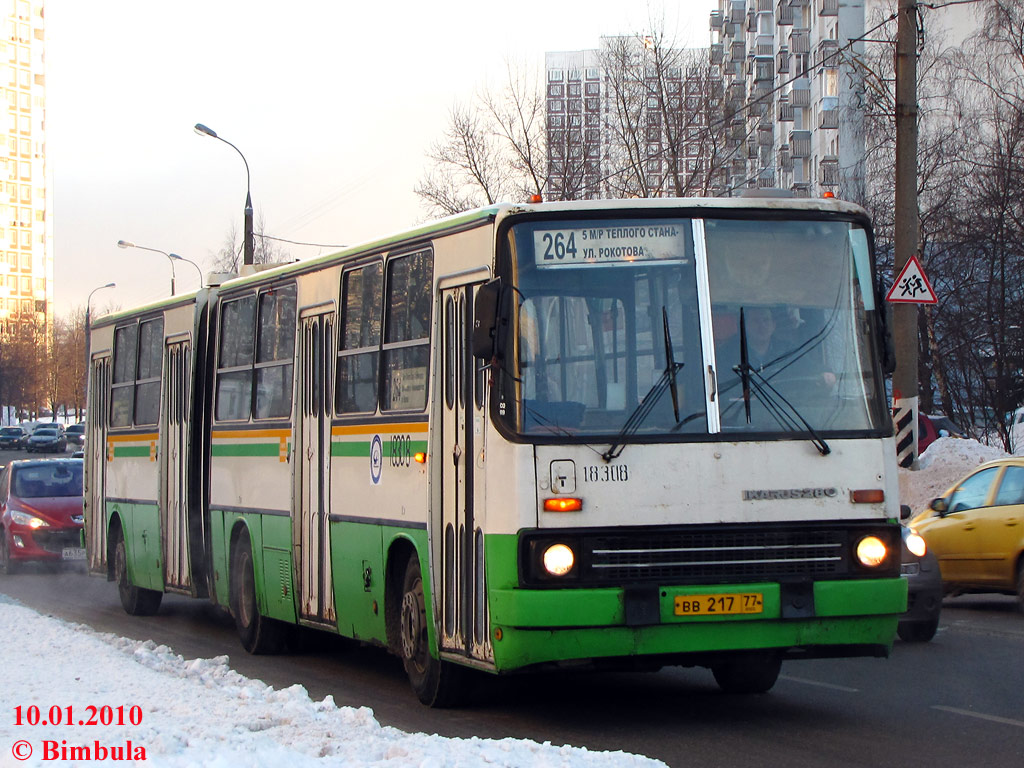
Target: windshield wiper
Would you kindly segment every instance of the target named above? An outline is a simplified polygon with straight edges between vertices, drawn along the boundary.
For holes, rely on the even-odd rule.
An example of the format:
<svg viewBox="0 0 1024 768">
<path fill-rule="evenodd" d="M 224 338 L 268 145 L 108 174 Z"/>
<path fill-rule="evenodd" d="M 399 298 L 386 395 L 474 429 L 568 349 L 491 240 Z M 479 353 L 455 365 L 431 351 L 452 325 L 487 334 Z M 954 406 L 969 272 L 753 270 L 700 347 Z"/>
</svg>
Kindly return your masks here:
<svg viewBox="0 0 1024 768">
<path fill-rule="evenodd" d="M 667 312 L 663 306 L 663 320 L 665 333 L 666 355 L 666 367 L 659 378 L 653 385 L 627 420 L 613 443 L 602 455 L 606 462 L 618 457 L 621 453 L 627 439 L 637 431 L 667 389 L 671 389 L 675 420 L 678 425 L 679 419 L 678 394 L 676 374 L 683 368 L 684 363 L 675 363 L 668 326 Z"/>
<path fill-rule="evenodd" d="M 741 308 L 739 321 L 740 343 L 740 363 L 733 368 L 741 377 L 745 415 L 747 424 L 751 424 L 751 392 L 753 392 L 781 427 L 793 432 L 800 431 L 792 416 L 796 417 L 806 430 L 812 442 L 823 457 L 832 452 L 827 443 L 811 426 L 795 406 L 770 384 L 768 379 L 750 365 L 743 308 Z M 785 405 L 789 412 L 787 413 L 780 403 Z"/>
</svg>

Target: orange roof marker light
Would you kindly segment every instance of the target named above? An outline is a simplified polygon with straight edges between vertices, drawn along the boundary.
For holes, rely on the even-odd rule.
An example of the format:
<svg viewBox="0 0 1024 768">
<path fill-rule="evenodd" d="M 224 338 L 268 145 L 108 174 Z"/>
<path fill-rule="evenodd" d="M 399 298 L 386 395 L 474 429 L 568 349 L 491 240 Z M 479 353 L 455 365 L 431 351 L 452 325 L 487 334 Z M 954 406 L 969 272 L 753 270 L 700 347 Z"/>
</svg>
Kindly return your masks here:
<svg viewBox="0 0 1024 768">
<path fill-rule="evenodd" d="M 822 196 L 827 199 L 833 199 L 835 198 L 835 194 L 831 191 L 825 191 Z"/>
<path fill-rule="evenodd" d="M 542 203 L 543 199 L 542 195 L 538 194 L 534 194 L 530 196 L 529 201 L 531 203 Z"/>
</svg>

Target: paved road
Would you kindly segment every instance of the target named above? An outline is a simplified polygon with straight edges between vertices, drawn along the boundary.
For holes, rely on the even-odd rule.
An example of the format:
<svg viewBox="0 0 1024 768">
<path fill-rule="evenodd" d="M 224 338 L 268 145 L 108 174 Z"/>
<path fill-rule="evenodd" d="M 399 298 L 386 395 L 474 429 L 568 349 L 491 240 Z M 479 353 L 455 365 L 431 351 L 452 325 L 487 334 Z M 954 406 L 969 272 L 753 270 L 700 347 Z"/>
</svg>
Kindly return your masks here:
<svg viewBox="0 0 1024 768">
<path fill-rule="evenodd" d="M 168 595 L 158 616 L 137 619 L 122 613 L 114 585 L 76 571 L 55 573 L 32 572 L 0 578 L 0 591 L 38 610 L 105 631 L 166 644 L 187 658 L 227 655 L 237 671 L 281 687 L 301 682 L 316 700 L 330 694 L 339 705 L 368 705 L 382 724 L 451 736 L 518 737 L 604 750 L 624 750 L 659 758 L 671 766 L 899 766 L 1007 766 L 1024 764 L 1024 619 L 1009 596 L 972 596 L 947 599 L 937 639 L 925 644 L 896 644 L 891 658 L 787 662 L 775 688 L 767 696 L 735 697 L 720 694 L 708 670 L 671 668 L 652 674 L 589 674 L 517 677 L 483 685 L 473 707 L 452 711 L 429 710 L 415 701 L 398 662 L 380 650 L 321 636 L 302 652 L 275 657 L 253 657 L 242 652 L 229 619 L 204 602 Z"/>
</svg>

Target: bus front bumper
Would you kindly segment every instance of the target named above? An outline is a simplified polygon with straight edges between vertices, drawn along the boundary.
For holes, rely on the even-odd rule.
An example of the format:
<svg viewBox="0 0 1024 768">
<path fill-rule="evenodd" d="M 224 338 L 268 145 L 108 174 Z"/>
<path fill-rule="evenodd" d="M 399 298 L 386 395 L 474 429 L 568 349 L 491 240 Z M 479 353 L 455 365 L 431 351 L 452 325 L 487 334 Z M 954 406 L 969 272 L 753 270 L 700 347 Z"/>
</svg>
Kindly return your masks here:
<svg viewBox="0 0 1024 768">
<path fill-rule="evenodd" d="M 788 657 L 887 655 L 892 645 L 900 615 L 907 609 L 906 580 L 896 578 L 813 582 L 797 589 L 775 583 L 643 588 L 640 592 L 619 588 L 542 590 L 530 589 L 499 589 L 491 592 L 491 626 L 495 663 L 499 673 L 540 664 L 652 657 L 662 663 L 699 664 L 724 652 L 775 648 Z M 722 616 L 704 615 L 677 615 L 678 598 L 734 593 L 761 594 L 763 601 L 760 612 Z"/>
</svg>

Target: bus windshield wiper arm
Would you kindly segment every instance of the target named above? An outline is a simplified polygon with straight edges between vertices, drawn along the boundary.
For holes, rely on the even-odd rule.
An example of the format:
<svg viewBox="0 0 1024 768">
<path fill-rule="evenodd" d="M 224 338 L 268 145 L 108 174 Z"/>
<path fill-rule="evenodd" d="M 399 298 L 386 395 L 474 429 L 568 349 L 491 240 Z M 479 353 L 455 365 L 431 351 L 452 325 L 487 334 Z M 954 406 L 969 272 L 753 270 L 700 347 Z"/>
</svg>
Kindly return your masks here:
<svg viewBox="0 0 1024 768">
<path fill-rule="evenodd" d="M 672 389 L 675 420 L 678 425 L 679 420 L 678 403 L 678 392 L 676 382 L 676 375 L 683 367 L 684 363 L 675 363 L 671 348 L 671 341 L 668 336 L 667 313 L 663 307 L 663 319 L 665 324 L 666 340 L 666 367 L 659 378 L 647 393 L 627 420 L 611 446 L 602 455 L 605 461 L 610 461 L 620 455 L 628 437 L 635 433 L 654 407 L 666 389 Z"/>
<path fill-rule="evenodd" d="M 742 362 L 734 368 L 744 381 L 744 395 L 747 423 L 751 422 L 749 393 L 753 393 L 781 427 L 794 433 L 800 431 L 793 417 L 803 425 L 811 440 L 822 456 L 828 455 L 832 451 L 827 443 L 807 421 L 793 404 L 769 383 L 768 379 L 750 365 Z"/>
</svg>

